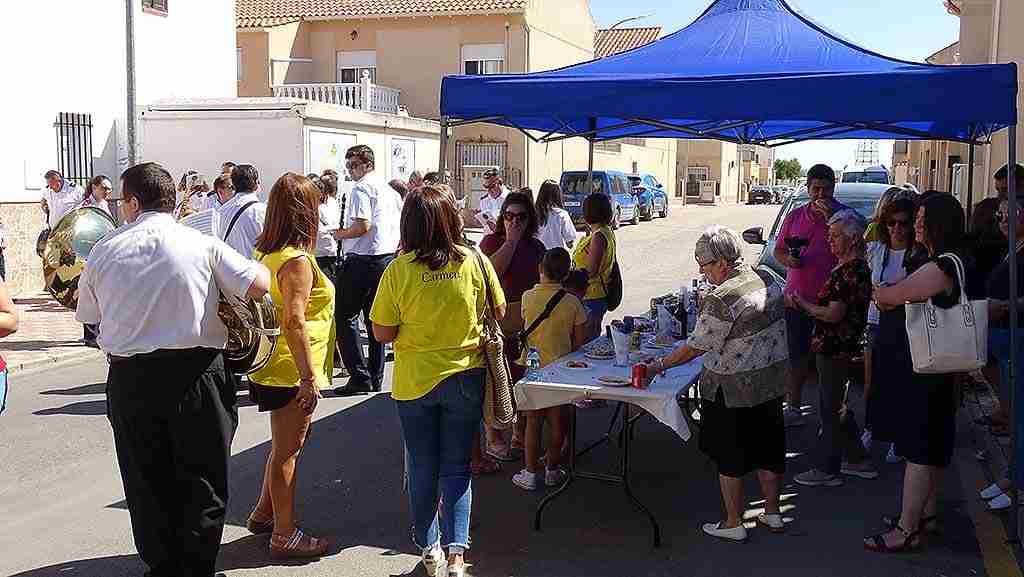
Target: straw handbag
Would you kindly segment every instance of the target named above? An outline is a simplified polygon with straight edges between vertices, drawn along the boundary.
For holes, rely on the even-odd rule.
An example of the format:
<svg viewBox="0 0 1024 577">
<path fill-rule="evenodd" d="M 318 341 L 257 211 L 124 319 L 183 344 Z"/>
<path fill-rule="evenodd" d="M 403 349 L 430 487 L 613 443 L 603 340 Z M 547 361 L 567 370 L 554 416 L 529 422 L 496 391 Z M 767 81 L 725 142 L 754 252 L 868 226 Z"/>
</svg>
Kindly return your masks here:
<svg viewBox="0 0 1024 577">
<path fill-rule="evenodd" d="M 516 415 L 513 405 L 510 373 L 508 362 L 504 353 L 504 338 L 500 327 L 496 318 L 490 282 L 483 259 L 479 251 L 473 250 L 484 281 L 484 287 L 486 295 L 486 304 L 482 318 L 483 331 L 481 337 L 481 347 L 486 370 L 483 416 L 486 424 L 490 427 L 500 429 L 510 429 L 515 421 Z"/>
<path fill-rule="evenodd" d="M 921 374 L 964 373 L 985 367 L 988 358 L 987 343 L 988 319 L 987 300 L 971 301 L 967 298 L 964 265 L 956 254 L 947 253 L 938 257 L 951 259 L 955 263 L 960 289 L 960 302 L 947 310 L 935 306 L 931 299 L 923 303 L 906 304 L 906 326 L 914 371 Z"/>
</svg>

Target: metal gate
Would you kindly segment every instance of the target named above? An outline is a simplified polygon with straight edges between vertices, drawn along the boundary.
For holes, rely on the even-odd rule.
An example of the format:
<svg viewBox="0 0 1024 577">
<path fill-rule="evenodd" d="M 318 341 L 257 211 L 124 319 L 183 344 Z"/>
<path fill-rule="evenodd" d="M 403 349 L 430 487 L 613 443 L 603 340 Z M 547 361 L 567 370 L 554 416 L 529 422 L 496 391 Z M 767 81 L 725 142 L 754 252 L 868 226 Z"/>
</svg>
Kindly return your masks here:
<svg viewBox="0 0 1024 577">
<path fill-rule="evenodd" d="M 58 169 L 66 180 L 84 187 L 93 176 L 92 133 L 91 114 L 69 113 L 58 113 L 55 123 L 58 153 Z"/>
<path fill-rule="evenodd" d="M 508 166 L 508 142 L 481 142 L 459 141 L 456 145 L 456 162 L 454 178 L 456 192 L 460 198 L 464 197 L 467 190 L 467 175 L 463 168 L 467 166 L 497 166 L 501 172 L 504 182 L 510 189 L 515 190 L 521 187 L 521 171 Z"/>
</svg>

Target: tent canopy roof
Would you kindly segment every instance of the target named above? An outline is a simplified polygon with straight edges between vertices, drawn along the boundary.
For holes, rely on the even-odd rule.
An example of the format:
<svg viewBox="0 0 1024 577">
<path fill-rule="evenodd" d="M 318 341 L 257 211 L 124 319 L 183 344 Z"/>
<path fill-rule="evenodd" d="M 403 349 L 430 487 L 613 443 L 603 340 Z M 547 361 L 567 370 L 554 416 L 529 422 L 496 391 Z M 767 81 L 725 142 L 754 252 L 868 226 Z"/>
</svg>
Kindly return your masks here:
<svg viewBox="0 0 1024 577">
<path fill-rule="evenodd" d="M 545 133 L 541 140 L 575 135 L 601 140 L 633 136 L 716 139 L 777 145 L 807 139 L 872 138 L 939 139 L 974 142 L 986 140 L 993 132 L 1016 123 L 1016 64 L 940 66 L 896 60 L 863 49 L 822 28 L 790 7 L 784 0 L 716 0 L 701 16 L 681 31 L 622 54 L 540 73 L 478 76 L 448 76 L 442 80 L 441 113 L 457 124 L 482 121 Z"/>
</svg>

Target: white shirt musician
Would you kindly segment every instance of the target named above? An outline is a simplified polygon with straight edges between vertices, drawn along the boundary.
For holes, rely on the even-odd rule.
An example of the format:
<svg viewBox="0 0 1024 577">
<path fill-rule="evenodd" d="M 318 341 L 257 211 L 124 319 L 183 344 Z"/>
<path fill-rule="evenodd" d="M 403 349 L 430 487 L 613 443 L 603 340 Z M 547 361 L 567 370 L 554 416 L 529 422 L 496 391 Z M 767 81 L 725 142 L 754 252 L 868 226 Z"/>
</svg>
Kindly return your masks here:
<svg viewBox="0 0 1024 577">
<path fill-rule="evenodd" d="M 122 211 L 127 223 L 94 245 L 79 283 L 79 301 L 76 317 L 81 323 L 99 323 L 99 345 L 108 355 L 110 366 L 107 381 L 108 418 L 112 426 L 117 456 L 139 555 L 154 575 L 213 575 L 227 507 L 227 477 L 231 443 L 237 423 L 236 380 L 226 369 L 222 357 L 228 331 L 217 315 L 219 293 L 235 297 L 262 298 L 270 288 L 269 271 L 262 265 L 243 257 L 220 240 L 184 226 L 172 219 L 176 189 L 170 174 L 158 164 L 148 163 L 130 167 L 122 176 Z"/>
<path fill-rule="evenodd" d="M 84 190 L 72 182 L 65 180 L 61 173 L 55 170 L 50 170 L 45 175 L 47 186 L 43 192 L 41 202 L 42 209 L 47 213 L 48 228 L 52 230 L 67 213 L 77 208 L 84 198 Z"/>
<path fill-rule="evenodd" d="M 236 166 L 232 171 L 231 179 L 236 193 L 218 208 L 220 228 L 218 236 L 234 249 L 248 258 L 252 258 L 256 240 L 263 231 L 267 206 L 257 196 L 260 186 L 258 171 L 251 165 L 244 164 Z"/>
</svg>

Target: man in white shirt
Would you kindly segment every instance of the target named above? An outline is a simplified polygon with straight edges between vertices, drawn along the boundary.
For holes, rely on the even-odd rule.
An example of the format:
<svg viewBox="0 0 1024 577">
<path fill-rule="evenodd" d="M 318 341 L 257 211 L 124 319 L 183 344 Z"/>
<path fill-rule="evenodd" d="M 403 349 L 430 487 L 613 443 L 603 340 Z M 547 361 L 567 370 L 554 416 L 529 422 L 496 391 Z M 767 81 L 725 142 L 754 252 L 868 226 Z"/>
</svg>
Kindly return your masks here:
<svg viewBox="0 0 1024 577">
<path fill-rule="evenodd" d="M 503 204 L 510 191 L 505 187 L 502 179 L 496 169 L 489 169 L 484 173 L 485 185 L 487 192 L 481 199 L 479 205 L 478 215 L 488 229 L 488 232 L 493 232 L 495 224 L 500 213 Z"/>
<path fill-rule="evenodd" d="M 334 237 L 343 243 L 344 259 L 338 274 L 336 308 L 337 333 L 344 364 L 351 377 L 346 385 L 335 389 L 336 393 L 344 396 L 379 391 L 384 377 L 384 345 L 375 340 L 369 318 L 369 314 L 382 274 L 397 252 L 400 239 L 401 199 L 397 192 L 385 184 L 375 172 L 374 153 L 367 145 L 357 145 L 346 152 L 346 167 L 355 182 L 347 200 L 341 229 L 335 232 Z M 359 338 L 358 321 L 361 311 L 367 331 L 369 363 L 364 356 Z"/>
<path fill-rule="evenodd" d="M 228 462 L 238 418 L 234 378 L 228 372 L 221 357 L 229 334 L 217 314 L 219 293 L 242 298 L 263 298 L 270 286 L 270 273 L 263 265 L 244 258 L 221 241 L 176 223 L 171 214 L 175 206 L 175 187 L 171 174 L 153 162 L 127 168 L 122 177 L 123 202 L 120 207 L 127 223 L 95 245 L 79 282 L 78 321 L 99 324 L 99 347 L 108 354 L 107 407 L 137 550 L 153 576 L 188 575 L 213 576 L 227 510 Z"/>
<path fill-rule="evenodd" d="M 60 172 L 51 169 L 45 175 L 47 186 L 44 190 L 41 201 L 41 208 L 47 215 L 48 228 L 52 230 L 67 213 L 77 208 L 84 199 L 84 190 L 75 184 L 64 179 Z"/>
<path fill-rule="evenodd" d="M 248 258 L 252 258 L 256 240 L 263 231 L 267 206 L 257 196 L 261 183 L 258 172 L 254 166 L 245 164 L 235 166 L 231 173 L 234 195 L 220 206 L 219 211 L 220 238 L 237 251 Z"/>
</svg>

